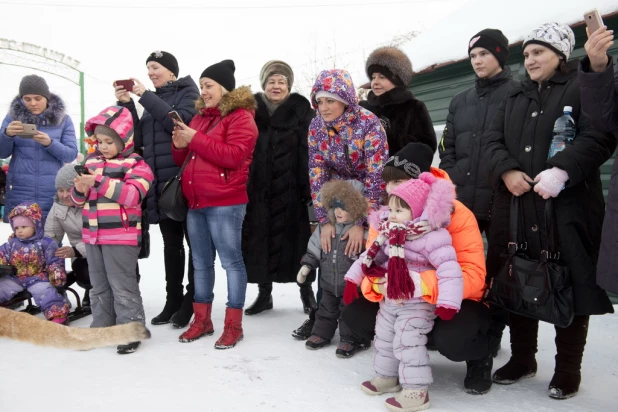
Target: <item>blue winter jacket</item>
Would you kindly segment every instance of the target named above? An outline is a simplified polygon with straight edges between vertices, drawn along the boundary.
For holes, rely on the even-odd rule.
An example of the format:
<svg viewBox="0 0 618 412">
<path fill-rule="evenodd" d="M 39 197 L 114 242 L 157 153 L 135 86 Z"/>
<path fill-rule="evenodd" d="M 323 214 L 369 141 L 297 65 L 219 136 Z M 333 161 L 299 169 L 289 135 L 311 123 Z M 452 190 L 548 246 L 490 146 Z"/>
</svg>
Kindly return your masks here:
<svg viewBox="0 0 618 412">
<path fill-rule="evenodd" d="M 155 92 L 149 91 L 144 92 L 139 101 L 145 110 L 140 120 L 138 116 L 133 99 L 128 103 L 118 102 L 118 104 L 125 107 L 131 111 L 135 125 L 135 133 L 134 140 L 136 149 L 140 153 L 155 175 L 155 182 L 149 189 L 146 199 L 149 223 L 155 224 L 167 217 L 159 211 L 157 203 L 162 189 L 168 180 L 176 175 L 179 169 L 172 157 L 172 133 L 175 125 L 168 116 L 169 111 L 177 111 L 187 125 L 196 113 L 195 102 L 200 96 L 197 86 L 190 76 L 186 76 L 155 90 Z"/>
<path fill-rule="evenodd" d="M 9 212 L 16 206 L 25 202 L 37 202 L 41 208 L 45 219 L 52 206 L 55 193 L 55 178 L 58 170 L 66 163 L 74 161 L 78 152 L 75 131 L 71 118 L 66 114 L 64 102 L 59 96 L 52 94 L 49 100 L 47 109 L 39 115 L 32 114 L 23 103 L 21 97 L 16 97 L 12 102 L 8 113 L 0 127 L 0 158 L 6 158 L 11 157 L 6 183 L 6 196 L 4 222 L 8 223 Z M 14 119 L 26 124 L 37 124 L 37 129 L 48 134 L 52 142 L 47 148 L 30 138 L 12 137 L 6 135 L 6 128 Z"/>
</svg>

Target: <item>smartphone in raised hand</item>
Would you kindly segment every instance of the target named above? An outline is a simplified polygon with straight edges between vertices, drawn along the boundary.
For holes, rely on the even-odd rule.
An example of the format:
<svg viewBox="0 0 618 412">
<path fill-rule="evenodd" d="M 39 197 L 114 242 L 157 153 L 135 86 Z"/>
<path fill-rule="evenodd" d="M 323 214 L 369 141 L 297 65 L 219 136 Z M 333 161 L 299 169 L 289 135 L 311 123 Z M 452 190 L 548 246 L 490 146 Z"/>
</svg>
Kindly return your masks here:
<svg viewBox="0 0 618 412">
<path fill-rule="evenodd" d="M 132 92 L 135 83 L 134 81 L 129 79 L 130 80 L 119 80 L 115 81 L 115 86 L 121 86 L 128 92 Z"/>
<path fill-rule="evenodd" d="M 87 168 L 83 165 L 75 165 L 74 168 L 77 173 L 81 176 L 90 174 L 90 172 L 88 168 Z"/>
<path fill-rule="evenodd" d="M 586 12 L 584 15 L 585 22 L 587 26 L 589 35 L 590 35 L 599 29 L 604 26 L 604 24 L 600 14 L 597 9 L 593 9 Z"/>
</svg>

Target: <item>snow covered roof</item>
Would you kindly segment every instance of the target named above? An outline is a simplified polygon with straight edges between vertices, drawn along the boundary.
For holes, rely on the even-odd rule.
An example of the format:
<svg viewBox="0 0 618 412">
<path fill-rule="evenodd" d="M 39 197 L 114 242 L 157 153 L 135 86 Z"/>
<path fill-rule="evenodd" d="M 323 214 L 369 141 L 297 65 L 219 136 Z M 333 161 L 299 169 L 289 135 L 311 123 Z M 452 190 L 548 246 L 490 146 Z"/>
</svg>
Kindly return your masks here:
<svg viewBox="0 0 618 412">
<path fill-rule="evenodd" d="M 523 40 L 530 31 L 541 24 L 554 21 L 571 25 L 583 20 L 584 12 L 596 7 L 602 16 L 618 10 L 618 0 L 597 0 L 586 2 L 579 0 L 499 0 L 473 0 L 446 16 L 433 28 L 424 32 L 401 47 L 412 61 L 414 70 L 417 73 L 431 66 L 467 58 L 467 43 L 474 34 L 486 28 L 500 29 L 512 44 Z"/>
</svg>

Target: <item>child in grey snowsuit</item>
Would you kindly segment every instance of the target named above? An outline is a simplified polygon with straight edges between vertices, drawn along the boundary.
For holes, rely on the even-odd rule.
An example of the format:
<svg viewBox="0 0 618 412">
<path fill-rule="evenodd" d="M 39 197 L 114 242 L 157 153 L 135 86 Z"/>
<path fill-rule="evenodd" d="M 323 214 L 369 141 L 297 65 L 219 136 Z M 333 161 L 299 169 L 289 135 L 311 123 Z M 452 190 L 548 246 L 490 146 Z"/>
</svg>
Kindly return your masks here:
<svg viewBox="0 0 618 412">
<path fill-rule="evenodd" d="M 322 250 L 320 239 L 321 233 L 321 226 L 316 229 L 309 240 L 307 252 L 301 260 L 302 266 L 297 277 L 298 284 L 304 283 L 310 271 L 319 267 L 319 286 L 322 292 L 322 298 L 315 316 L 315 323 L 312 330 L 312 334 L 305 344 L 308 349 L 318 349 L 329 344 L 338 326 L 341 339 L 336 351 L 337 356 L 347 358 L 352 356 L 360 349 L 365 349 L 370 346 L 370 342 L 361 342 L 355 338 L 349 328 L 339 319 L 343 305 L 343 294 L 345 287 L 345 275 L 358 256 L 345 256 L 345 250 L 348 240 L 346 233 L 364 218 L 368 209 L 368 202 L 363 196 L 364 185 L 360 182 L 353 180 L 334 180 L 324 184 L 321 190 L 321 198 L 328 214 L 328 221 L 335 227 L 335 237 L 332 241 L 331 251 L 327 253 Z M 368 234 L 365 229 L 365 239 Z"/>
</svg>

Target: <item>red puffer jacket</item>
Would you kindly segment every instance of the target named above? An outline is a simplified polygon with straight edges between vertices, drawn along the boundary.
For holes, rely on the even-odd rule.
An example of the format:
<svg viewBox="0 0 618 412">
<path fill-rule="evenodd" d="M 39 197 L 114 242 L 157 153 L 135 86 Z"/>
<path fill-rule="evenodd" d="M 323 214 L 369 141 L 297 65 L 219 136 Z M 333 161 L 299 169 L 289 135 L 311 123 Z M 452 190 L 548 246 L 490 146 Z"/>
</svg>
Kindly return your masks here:
<svg viewBox="0 0 618 412">
<path fill-rule="evenodd" d="M 254 120 L 255 100 L 249 87 L 240 87 L 225 95 L 217 108 L 203 109 L 190 121 L 189 127 L 197 131 L 188 147 L 184 149 L 177 149 L 172 145 L 172 154 L 177 165 L 182 165 L 190 151 L 194 152 L 182 175 L 182 190 L 190 208 L 195 209 L 218 206 L 227 206 L 248 203 L 246 187 L 249 169 L 258 135 L 258 130 Z"/>
</svg>

